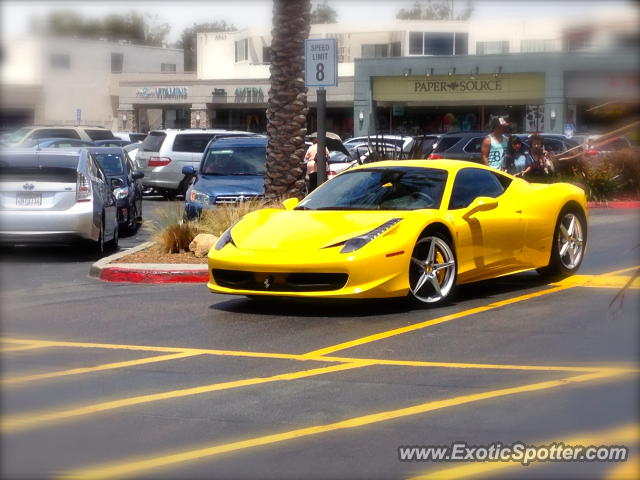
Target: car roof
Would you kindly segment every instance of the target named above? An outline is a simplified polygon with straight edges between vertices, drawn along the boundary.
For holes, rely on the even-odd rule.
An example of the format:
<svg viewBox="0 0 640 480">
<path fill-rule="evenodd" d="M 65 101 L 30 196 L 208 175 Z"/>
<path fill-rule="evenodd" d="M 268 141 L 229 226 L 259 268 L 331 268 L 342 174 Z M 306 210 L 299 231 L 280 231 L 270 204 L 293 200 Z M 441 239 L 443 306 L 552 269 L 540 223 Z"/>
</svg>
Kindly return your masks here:
<svg viewBox="0 0 640 480">
<path fill-rule="evenodd" d="M 209 144 L 208 148 L 223 146 L 231 147 L 244 146 L 266 146 L 268 141 L 268 137 L 256 137 L 250 136 L 244 137 L 240 136 L 238 137 L 226 137 L 217 139 L 213 142 Z"/>
<path fill-rule="evenodd" d="M 353 168 L 349 171 L 354 171 L 360 169 L 399 167 L 409 167 L 430 168 L 447 170 L 452 173 L 456 172 L 461 169 L 470 167 L 487 170 L 507 176 L 510 176 L 504 172 L 499 171 L 491 167 L 473 162 L 453 159 L 447 159 L 429 160 L 419 159 L 417 160 L 388 160 L 370 163 Z"/>
<path fill-rule="evenodd" d="M 86 147 L 87 150 L 91 153 L 100 153 L 107 154 L 109 153 L 114 154 L 118 154 L 122 155 L 124 150 L 120 147 Z"/>
</svg>

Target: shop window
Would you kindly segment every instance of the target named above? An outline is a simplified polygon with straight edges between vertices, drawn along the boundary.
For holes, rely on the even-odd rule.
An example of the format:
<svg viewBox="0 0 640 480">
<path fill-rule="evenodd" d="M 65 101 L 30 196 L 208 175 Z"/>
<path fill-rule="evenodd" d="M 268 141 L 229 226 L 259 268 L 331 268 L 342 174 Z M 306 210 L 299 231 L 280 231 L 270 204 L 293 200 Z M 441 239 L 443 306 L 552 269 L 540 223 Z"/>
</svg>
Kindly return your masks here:
<svg viewBox="0 0 640 480">
<path fill-rule="evenodd" d="M 240 62 L 248 60 L 248 39 L 243 39 L 235 42 L 235 62 Z"/>
<path fill-rule="evenodd" d="M 454 55 L 468 55 L 468 33 L 459 33 L 455 32 L 455 48 Z"/>
<path fill-rule="evenodd" d="M 176 72 L 176 64 L 170 63 L 161 63 L 161 72 Z"/>
<path fill-rule="evenodd" d="M 476 43 L 476 54 L 479 55 L 504 54 L 509 54 L 509 41 L 480 41 Z"/>
<path fill-rule="evenodd" d="M 388 53 L 389 47 L 387 44 L 363 44 L 361 47 L 362 57 L 366 58 L 381 57 L 389 57 Z"/>
<path fill-rule="evenodd" d="M 424 55 L 454 55 L 454 33 L 442 32 L 443 33 L 427 32 L 424 35 Z"/>
<path fill-rule="evenodd" d="M 123 69 L 124 57 L 123 53 L 118 53 L 112 52 L 111 55 L 111 72 L 114 73 L 122 73 Z"/>
<path fill-rule="evenodd" d="M 556 51 L 558 50 L 558 46 L 556 41 L 552 39 L 522 39 L 521 42 L 521 53 L 547 52 Z"/>
<path fill-rule="evenodd" d="M 272 53 L 272 48 L 269 46 L 263 46 L 262 53 L 262 63 L 265 64 L 270 64 L 272 60 L 271 61 Z"/>
<path fill-rule="evenodd" d="M 409 32 L 409 55 L 423 55 L 423 32 Z"/>
<path fill-rule="evenodd" d="M 410 32 L 409 37 L 409 55 L 464 55 L 468 54 L 468 33 L 444 32 Z"/>
<path fill-rule="evenodd" d="M 70 55 L 66 54 L 51 54 L 50 59 L 50 64 L 52 68 L 59 69 L 70 69 Z"/>
<path fill-rule="evenodd" d="M 395 57 L 403 56 L 402 55 L 401 46 L 401 42 L 394 42 L 392 43 L 391 44 L 391 51 L 390 56 Z"/>
</svg>

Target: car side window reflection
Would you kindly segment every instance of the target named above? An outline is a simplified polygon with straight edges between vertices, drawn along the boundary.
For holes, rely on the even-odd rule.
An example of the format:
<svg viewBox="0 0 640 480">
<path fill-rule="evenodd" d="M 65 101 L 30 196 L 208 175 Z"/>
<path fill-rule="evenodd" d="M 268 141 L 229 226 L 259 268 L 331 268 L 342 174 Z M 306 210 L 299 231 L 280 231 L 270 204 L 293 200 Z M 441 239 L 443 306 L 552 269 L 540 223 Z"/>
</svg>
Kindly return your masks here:
<svg viewBox="0 0 640 480">
<path fill-rule="evenodd" d="M 506 188 L 499 180 L 498 175 L 488 170 L 473 168 L 464 168 L 458 172 L 454 184 L 449 205 L 449 210 L 464 208 L 470 205 L 475 198 L 482 196 L 496 198 L 503 194 Z"/>
</svg>

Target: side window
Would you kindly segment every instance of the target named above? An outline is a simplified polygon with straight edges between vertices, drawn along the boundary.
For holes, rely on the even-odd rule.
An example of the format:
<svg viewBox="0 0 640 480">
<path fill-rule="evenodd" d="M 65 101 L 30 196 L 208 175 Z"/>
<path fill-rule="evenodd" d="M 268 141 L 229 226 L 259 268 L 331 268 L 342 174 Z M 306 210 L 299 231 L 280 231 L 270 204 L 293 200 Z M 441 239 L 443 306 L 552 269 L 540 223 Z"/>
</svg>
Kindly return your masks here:
<svg viewBox="0 0 640 480">
<path fill-rule="evenodd" d="M 182 152 L 203 153 L 206 146 L 214 136 L 214 134 L 188 134 L 184 135 L 177 135 L 174 141 L 173 147 L 173 151 Z"/>
<path fill-rule="evenodd" d="M 462 136 L 447 136 L 441 138 L 437 143 L 433 151 L 436 153 L 443 152 L 447 150 L 453 146 L 461 140 Z"/>
<path fill-rule="evenodd" d="M 485 137 L 481 137 L 477 137 L 472 139 L 464 146 L 463 151 L 467 153 L 480 153 L 481 149 L 482 143 Z"/>
<path fill-rule="evenodd" d="M 552 139 L 545 139 L 544 142 L 544 147 L 546 151 L 556 154 L 554 153 L 559 153 L 563 151 L 563 147 L 562 142 Z"/>
<path fill-rule="evenodd" d="M 498 177 L 500 175 L 487 170 L 475 168 L 466 168 L 459 171 L 455 180 L 449 206 L 449 210 L 464 208 L 471 204 L 474 199 L 481 196 L 496 198 L 503 194 L 506 188 L 500 181 Z M 503 177 L 508 181 L 508 177 Z"/>
</svg>

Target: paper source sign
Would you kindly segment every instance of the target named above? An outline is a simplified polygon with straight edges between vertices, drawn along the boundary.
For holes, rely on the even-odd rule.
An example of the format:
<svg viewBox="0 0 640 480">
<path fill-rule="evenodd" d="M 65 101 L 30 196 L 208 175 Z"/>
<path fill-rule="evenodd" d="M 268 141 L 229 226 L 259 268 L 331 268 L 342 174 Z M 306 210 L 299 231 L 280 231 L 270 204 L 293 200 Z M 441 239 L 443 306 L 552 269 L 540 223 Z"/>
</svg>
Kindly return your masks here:
<svg viewBox="0 0 640 480">
<path fill-rule="evenodd" d="M 336 39 L 307 39 L 305 42 L 305 86 L 310 87 L 318 87 L 337 86 L 337 56 Z"/>
</svg>

